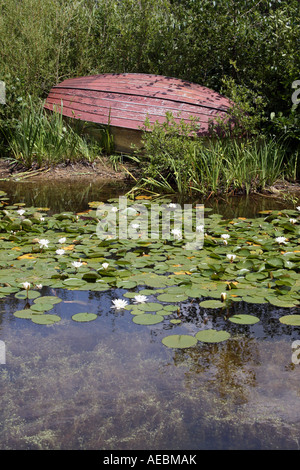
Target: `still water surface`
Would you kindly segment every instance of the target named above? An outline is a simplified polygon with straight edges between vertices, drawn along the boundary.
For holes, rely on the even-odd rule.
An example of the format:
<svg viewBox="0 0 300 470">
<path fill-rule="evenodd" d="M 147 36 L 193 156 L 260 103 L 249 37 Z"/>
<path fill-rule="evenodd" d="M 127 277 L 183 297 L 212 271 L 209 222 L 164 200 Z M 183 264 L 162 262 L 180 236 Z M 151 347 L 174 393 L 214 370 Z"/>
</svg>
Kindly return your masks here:
<svg viewBox="0 0 300 470">
<path fill-rule="evenodd" d="M 254 305 L 238 303 L 239 313 L 251 313 L 262 319 L 258 324 L 249 326 L 230 324 L 231 340 L 213 344 L 198 343 L 195 347 L 182 350 L 168 349 L 160 341 L 166 334 L 195 333 L 203 322 L 199 308 L 190 302 L 183 302 L 180 313 L 184 321 L 179 325 L 167 321 L 153 326 L 135 325 L 129 311 L 116 311 L 111 309 L 112 299 L 121 297 L 125 290 L 96 292 L 57 290 L 56 294 L 64 300 L 54 306 L 54 312 L 63 317 L 59 323 L 49 326 L 38 325 L 13 316 L 14 311 L 24 308 L 24 302 L 13 297 L 0 299 L 0 339 L 6 344 L 6 365 L 0 364 L 0 449 L 190 450 L 205 449 L 300 449 L 300 365 L 292 362 L 292 341 L 299 339 L 299 328 L 282 325 L 277 319 L 287 311 L 268 305 Z M 65 210 L 84 211 L 89 201 L 105 199 L 123 194 L 126 188 L 96 183 L 68 184 L 61 183 L 39 186 L 30 182 L 0 187 L 9 193 L 12 202 L 24 202 L 28 205 L 47 206 L 54 212 Z M 229 202 L 210 203 L 214 210 L 227 216 L 254 216 L 259 210 L 279 207 L 277 202 L 259 197 L 255 199 L 235 198 Z M 71 316 L 82 311 L 95 312 L 99 318 L 89 323 L 76 323 Z M 208 319 L 214 329 L 223 328 L 225 320 L 221 314 Z M 42 294 L 53 294 L 50 288 L 44 288 Z"/>
</svg>

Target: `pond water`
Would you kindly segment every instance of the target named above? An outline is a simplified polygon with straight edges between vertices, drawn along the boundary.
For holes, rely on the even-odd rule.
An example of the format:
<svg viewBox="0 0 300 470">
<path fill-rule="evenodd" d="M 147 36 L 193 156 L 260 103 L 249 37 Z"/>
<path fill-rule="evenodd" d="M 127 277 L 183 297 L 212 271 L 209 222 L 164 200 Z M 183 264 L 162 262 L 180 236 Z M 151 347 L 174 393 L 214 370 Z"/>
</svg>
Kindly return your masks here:
<svg viewBox="0 0 300 470">
<path fill-rule="evenodd" d="M 283 308 L 272 305 L 238 302 L 232 307 L 236 313 L 256 315 L 260 320 L 257 324 L 237 324 L 228 322 L 223 311 L 203 313 L 198 303 L 188 299 L 181 302 L 180 311 L 172 315 L 181 319 L 181 323 L 171 323 L 166 316 L 164 321 L 153 325 L 135 324 L 130 310 L 112 310 L 112 300 L 121 298 L 128 290 L 117 288 L 103 291 L 71 290 L 48 286 L 42 288 L 41 295 L 56 295 L 63 301 L 54 305 L 52 313 L 59 315 L 62 321 L 51 325 L 36 324 L 24 318 L 17 318 L 13 313 L 26 307 L 27 300 L 16 298 L 13 293 L 0 299 L 0 340 L 5 342 L 5 364 L 0 364 L 1 403 L 0 412 L 0 449 L 196 450 L 201 449 L 300 449 L 300 365 L 292 360 L 292 343 L 299 339 L 300 327 L 282 324 L 277 320 L 287 313 L 299 313 L 299 307 Z M 127 190 L 124 186 L 84 182 L 80 185 L 62 182 L 45 184 L 28 183 L 2 184 L 0 188 L 7 192 L 11 202 L 25 202 L 26 206 L 48 206 L 52 213 L 68 210 L 76 212 L 86 210 L 89 202 L 103 200 L 123 194 Z M 207 206 L 227 217 L 253 217 L 261 210 L 287 208 L 286 204 L 259 197 L 255 198 L 233 198 L 229 201 L 208 202 Z M 231 335 L 229 340 L 216 343 L 199 342 L 191 348 L 166 348 L 161 339 L 170 334 L 195 334 L 204 324 L 216 329 L 226 329 Z M 73 320 L 71 316 L 81 312 L 95 313 L 97 317 L 95 321 L 81 323 Z"/>
</svg>

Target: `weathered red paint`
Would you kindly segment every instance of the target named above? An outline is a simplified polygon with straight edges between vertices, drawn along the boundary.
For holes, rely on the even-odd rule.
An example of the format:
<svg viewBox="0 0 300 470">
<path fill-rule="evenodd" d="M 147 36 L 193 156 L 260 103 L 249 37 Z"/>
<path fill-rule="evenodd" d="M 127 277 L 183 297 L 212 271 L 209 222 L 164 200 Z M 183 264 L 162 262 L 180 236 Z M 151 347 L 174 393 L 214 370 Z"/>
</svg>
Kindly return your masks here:
<svg viewBox="0 0 300 470">
<path fill-rule="evenodd" d="M 147 117 L 151 123 L 165 121 L 165 115 L 167 111 L 171 112 L 175 118 L 182 119 L 188 122 L 192 117 L 198 119 L 200 125 L 199 134 L 207 134 L 209 123 L 217 117 L 225 117 L 231 105 L 231 101 L 212 90 L 189 81 L 156 75 L 125 73 L 123 74 L 106 74 L 68 79 L 53 87 L 50 92 L 45 103 L 45 108 L 49 110 L 58 109 L 64 116 L 85 121 L 128 129 L 138 130 L 142 128 Z"/>
</svg>

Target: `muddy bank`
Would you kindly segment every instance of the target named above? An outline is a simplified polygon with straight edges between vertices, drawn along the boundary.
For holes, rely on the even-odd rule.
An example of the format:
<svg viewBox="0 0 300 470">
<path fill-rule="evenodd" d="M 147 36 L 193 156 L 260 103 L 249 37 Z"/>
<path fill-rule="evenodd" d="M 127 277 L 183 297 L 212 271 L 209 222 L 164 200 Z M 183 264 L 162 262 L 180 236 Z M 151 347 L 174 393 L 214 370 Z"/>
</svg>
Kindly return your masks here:
<svg viewBox="0 0 300 470">
<path fill-rule="evenodd" d="M 61 164 L 54 167 L 36 168 L 31 170 L 27 170 L 19 165 L 16 166 L 9 161 L 0 159 L 0 180 L 27 180 L 31 181 L 56 180 L 72 180 L 80 178 L 87 178 L 105 180 L 106 182 L 117 181 L 129 182 L 132 178 L 129 173 L 136 174 L 137 170 L 131 162 L 121 163 L 117 163 L 115 168 L 107 157 L 100 157 L 102 158 L 92 163 L 87 163 Z"/>
</svg>

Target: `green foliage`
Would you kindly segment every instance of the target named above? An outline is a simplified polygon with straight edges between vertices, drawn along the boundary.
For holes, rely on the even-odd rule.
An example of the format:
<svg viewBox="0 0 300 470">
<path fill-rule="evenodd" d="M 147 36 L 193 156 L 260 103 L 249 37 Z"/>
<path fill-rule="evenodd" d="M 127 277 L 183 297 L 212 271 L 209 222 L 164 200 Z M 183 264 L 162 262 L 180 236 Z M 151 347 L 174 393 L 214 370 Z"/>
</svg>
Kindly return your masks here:
<svg viewBox="0 0 300 470">
<path fill-rule="evenodd" d="M 148 188 L 162 192 L 177 192 L 181 194 L 191 194 L 195 192 L 206 194 L 222 192 L 249 193 L 256 190 L 260 190 L 287 176 L 291 178 L 296 173 L 292 171 L 296 164 L 296 156 L 288 159 L 283 146 L 271 139 L 258 135 L 247 138 L 237 135 L 235 139 L 216 136 L 207 138 L 200 138 L 196 137 L 197 123 L 193 121 L 189 124 L 177 120 L 169 113 L 162 124 L 156 123 L 151 126 L 146 120 L 143 138 L 143 143 L 147 164 L 143 165 L 143 157 L 141 157 L 142 175 L 135 188 Z M 246 129 L 251 133 L 253 121 L 246 121 L 242 131 Z"/>
<path fill-rule="evenodd" d="M 7 105 L 0 107 L 0 126 L 2 134 L 14 129 L 22 111 L 22 103 L 27 103 L 29 94 L 34 102 L 44 99 L 51 87 L 66 78 L 91 74 L 128 72 L 161 74 L 185 79 L 209 87 L 230 97 L 236 103 L 231 116 L 235 123 L 238 118 L 245 135 L 264 135 L 281 138 L 295 161 L 299 146 L 299 110 L 291 108 L 292 83 L 299 78 L 300 63 L 299 48 L 299 2 L 295 0 L 205 0 L 201 1 L 183 0 L 122 0 L 76 0 L 25 0 L 0 0 L 0 79 L 6 81 Z M 176 140 L 177 151 L 187 150 L 187 144 Z M 160 178 L 164 185 L 170 183 L 163 171 Z M 177 186 L 185 186 L 186 180 L 178 178 Z M 194 149 L 191 144 L 187 152 L 193 155 Z M 295 176 L 298 168 L 289 171 Z M 0 150 L 8 143 L 3 140 Z"/>
<path fill-rule="evenodd" d="M 92 161 L 99 153 L 99 148 L 93 148 L 69 125 L 64 120 L 61 112 L 56 111 L 48 115 L 45 113 L 42 102 L 35 105 L 29 96 L 28 103 L 21 107 L 19 119 L 16 123 L 14 129 L 8 129 L 6 136 L 8 147 L 15 160 L 22 163 L 25 168 L 30 168 L 34 165 L 55 164 L 63 161 L 68 162 L 82 159 Z"/>
</svg>

